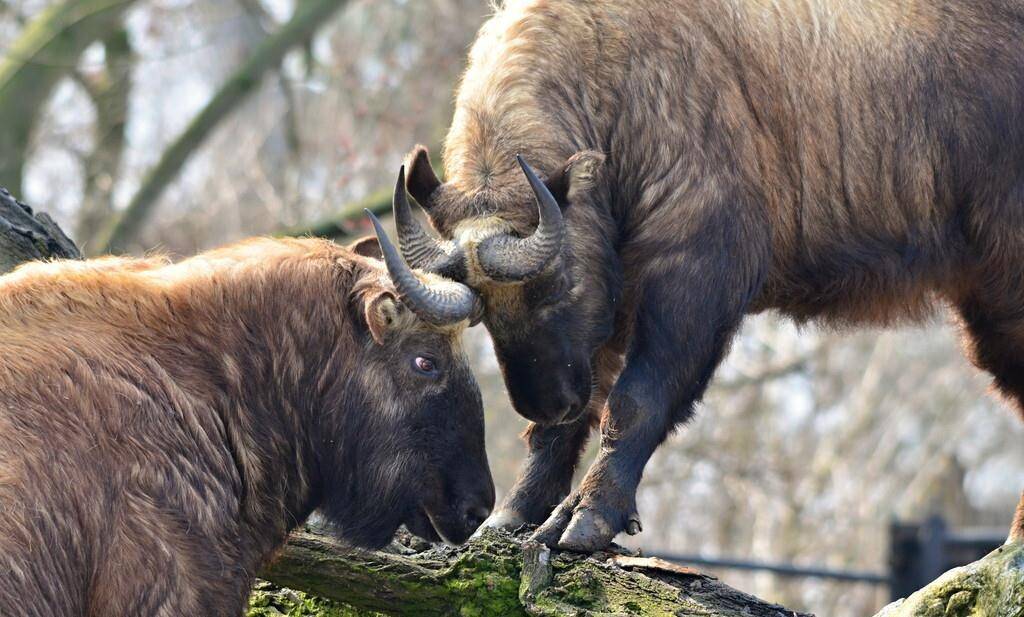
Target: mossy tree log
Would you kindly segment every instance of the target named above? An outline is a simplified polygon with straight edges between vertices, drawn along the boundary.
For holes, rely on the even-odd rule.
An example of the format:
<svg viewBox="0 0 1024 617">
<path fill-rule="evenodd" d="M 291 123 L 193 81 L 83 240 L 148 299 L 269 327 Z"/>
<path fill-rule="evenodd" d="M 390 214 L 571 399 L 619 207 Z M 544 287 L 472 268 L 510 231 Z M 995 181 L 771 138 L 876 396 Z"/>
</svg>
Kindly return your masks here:
<svg viewBox="0 0 1024 617">
<path fill-rule="evenodd" d="M 1024 617 L 1024 543 L 1003 546 L 977 562 L 951 570 L 908 598 L 891 604 L 881 611 L 875 617 Z"/>
<path fill-rule="evenodd" d="M 491 530 L 461 547 L 434 546 L 421 551 L 406 548 L 401 552 L 368 552 L 349 548 L 325 535 L 298 531 L 261 576 L 277 585 L 300 590 L 347 605 L 354 615 L 380 614 L 406 616 L 447 615 L 475 616 L 662 615 L 720 617 L 800 617 L 799 613 L 760 600 L 733 589 L 710 576 L 660 560 L 635 557 L 619 552 L 603 552 L 589 556 L 549 550 L 536 544 L 523 544 L 524 537 Z M 324 615 L 341 614 L 337 604 L 324 609 Z"/>
</svg>

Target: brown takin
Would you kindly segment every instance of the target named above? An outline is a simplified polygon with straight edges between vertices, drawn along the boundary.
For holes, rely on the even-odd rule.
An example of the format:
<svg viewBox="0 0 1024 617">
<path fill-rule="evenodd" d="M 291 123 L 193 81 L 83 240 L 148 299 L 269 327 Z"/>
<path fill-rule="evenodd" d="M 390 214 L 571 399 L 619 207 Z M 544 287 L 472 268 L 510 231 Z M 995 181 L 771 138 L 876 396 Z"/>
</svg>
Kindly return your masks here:
<svg viewBox="0 0 1024 617">
<path fill-rule="evenodd" d="M 960 315 L 973 361 L 993 375 L 998 389 L 1024 410 L 1024 3 L 1018 0 L 636 0 L 510 0 L 484 25 L 472 49 L 444 151 L 446 183 L 439 182 L 422 147 L 411 153 L 407 187 L 445 240 L 435 243 L 405 214 L 401 244 L 414 265 L 460 277 L 479 291 L 513 405 L 535 423 L 528 432 L 529 455 L 517 483 L 490 524 L 540 523 L 539 540 L 582 551 L 600 548 L 620 531 L 639 532 L 634 496 L 646 462 L 672 429 L 689 418 L 744 315 L 770 309 L 796 318 L 842 325 L 882 325 L 921 318 L 944 301 Z M 600 417 L 602 449 L 577 490 L 570 493 L 572 473 L 594 420 Z M 541 180 L 531 185 L 515 163 L 517 152 L 538 169 Z M 1024 542 L 1024 501 L 1010 537 Z"/>
<path fill-rule="evenodd" d="M 489 514 L 495 494 L 484 450 L 482 400 L 460 345 L 460 333 L 476 311 L 476 297 L 467 287 L 429 275 L 414 275 L 382 237 L 391 278 L 379 261 L 325 241 L 257 239 L 209 252 L 173 265 L 162 259 L 108 258 L 82 262 L 32 263 L 0 278 L 0 614 L 60 616 L 239 616 L 255 573 L 292 530 L 318 507 L 343 539 L 368 548 L 385 544 L 402 522 L 427 538 L 463 542 Z M 369 254 L 378 247 L 364 242 L 359 251 Z"/>
</svg>

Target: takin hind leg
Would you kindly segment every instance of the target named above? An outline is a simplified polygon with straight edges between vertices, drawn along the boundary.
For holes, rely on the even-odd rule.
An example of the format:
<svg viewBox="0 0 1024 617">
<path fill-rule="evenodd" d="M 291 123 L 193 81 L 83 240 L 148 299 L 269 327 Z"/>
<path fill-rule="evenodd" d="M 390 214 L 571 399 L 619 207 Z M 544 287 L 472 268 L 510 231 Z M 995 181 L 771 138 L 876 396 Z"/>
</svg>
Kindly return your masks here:
<svg viewBox="0 0 1024 617">
<path fill-rule="evenodd" d="M 990 288 L 999 290 L 994 293 L 978 290 L 971 292 L 958 302 L 959 313 L 964 325 L 967 349 L 974 364 L 993 375 L 995 388 L 1013 403 L 1024 420 L 1024 275 L 1013 281 L 998 285 L 989 284 Z M 1010 532 L 1008 542 L 1024 542 L 1024 492 L 1022 494 Z"/>
</svg>

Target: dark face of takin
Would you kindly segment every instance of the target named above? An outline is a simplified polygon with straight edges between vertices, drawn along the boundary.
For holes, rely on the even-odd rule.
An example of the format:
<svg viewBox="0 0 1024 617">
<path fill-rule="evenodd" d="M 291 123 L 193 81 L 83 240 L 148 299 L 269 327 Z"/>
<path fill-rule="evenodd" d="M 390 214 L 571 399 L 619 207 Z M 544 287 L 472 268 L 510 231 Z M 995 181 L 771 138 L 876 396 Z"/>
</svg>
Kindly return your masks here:
<svg viewBox="0 0 1024 617">
<path fill-rule="evenodd" d="M 591 355 L 610 333 L 609 313 L 594 312 L 595 298 L 588 295 L 587 274 L 574 271 L 563 262 L 572 262 L 568 253 L 535 279 L 517 285 L 482 287 L 486 308 L 484 321 L 493 339 L 495 350 L 511 400 L 516 410 L 528 420 L 547 425 L 576 420 L 584 411 L 590 399 L 593 380 L 591 364 Z"/>
<path fill-rule="evenodd" d="M 408 189 L 427 212 L 436 229 L 451 241 L 438 243 L 439 251 L 432 260 L 421 259 L 420 266 L 463 280 L 480 294 L 485 306 L 484 315 L 514 408 L 527 419 L 546 425 L 574 421 L 586 410 L 593 386 L 592 355 L 611 335 L 619 283 L 611 241 L 597 233 L 581 233 L 581 229 L 606 229 L 605 221 L 587 221 L 596 215 L 592 209 L 572 207 L 592 188 L 595 169 L 602 160 L 595 152 L 573 157 L 543 183 L 523 164 L 525 182 L 500 203 L 485 191 L 468 199 L 454 186 L 437 182 L 424 150 L 417 150 L 411 158 Z M 406 255 L 417 254 L 416 232 L 398 230 Z M 563 222 L 563 214 L 578 223 L 570 227 Z"/>
<path fill-rule="evenodd" d="M 432 324 L 411 308 L 398 281 L 393 288 L 389 281 L 368 274 L 357 286 L 352 301 L 353 318 L 358 324 L 362 346 L 350 361 L 357 368 L 340 388 L 340 402 L 324 433 L 332 436 L 322 449 L 326 454 L 321 473 L 323 480 L 322 511 L 346 540 L 363 547 L 383 547 L 403 522 L 416 534 L 431 540 L 463 543 L 489 515 L 496 497 L 484 446 L 484 417 L 480 392 L 461 345 L 462 334 L 469 322 L 469 315 L 435 315 Z M 415 278 L 447 293 L 470 293 L 465 287 L 432 275 L 417 274 Z"/>
</svg>

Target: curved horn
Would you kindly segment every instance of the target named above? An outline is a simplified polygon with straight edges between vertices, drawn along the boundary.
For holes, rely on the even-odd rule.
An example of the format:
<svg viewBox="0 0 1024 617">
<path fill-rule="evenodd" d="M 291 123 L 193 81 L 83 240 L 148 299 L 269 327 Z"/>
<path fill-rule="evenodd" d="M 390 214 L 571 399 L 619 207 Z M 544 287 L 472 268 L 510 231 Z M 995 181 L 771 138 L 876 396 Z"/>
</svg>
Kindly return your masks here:
<svg viewBox="0 0 1024 617">
<path fill-rule="evenodd" d="M 535 232 L 527 238 L 520 238 L 507 234 L 503 234 L 489 238 L 478 246 L 478 257 L 481 268 L 487 276 L 496 281 L 502 282 L 523 281 L 538 275 L 560 251 L 565 232 L 561 209 L 554 197 L 520 155 L 516 156 L 530 184 L 539 208 L 539 221 Z"/>
<path fill-rule="evenodd" d="M 388 272 L 403 303 L 421 319 L 434 325 L 447 325 L 457 323 L 466 319 L 475 319 L 480 312 L 479 302 L 475 293 L 465 285 L 451 281 L 440 284 L 429 285 L 420 281 L 404 261 L 395 247 L 390 241 L 376 216 L 367 209 L 366 213 L 374 226 Z"/>
<path fill-rule="evenodd" d="M 408 264 L 413 268 L 422 268 L 434 262 L 445 255 L 438 242 L 426 233 L 413 216 L 409 203 L 405 183 L 405 165 L 400 170 L 393 197 L 393 211 L 396 227 L 399 247 Z"/>
<path fill-rule="evenodd" d="M 398 238 L 399 247 L 402 255 L 411 268 L 424 270 L 458 281 L 465 280 L 465 258 L 462 249 L 453 243 L 436 240 L 422 228 L 412 213 L 405 184 L 405 165 L 400 170 L 393 198 L 393 210 Z"/>
</svg>

